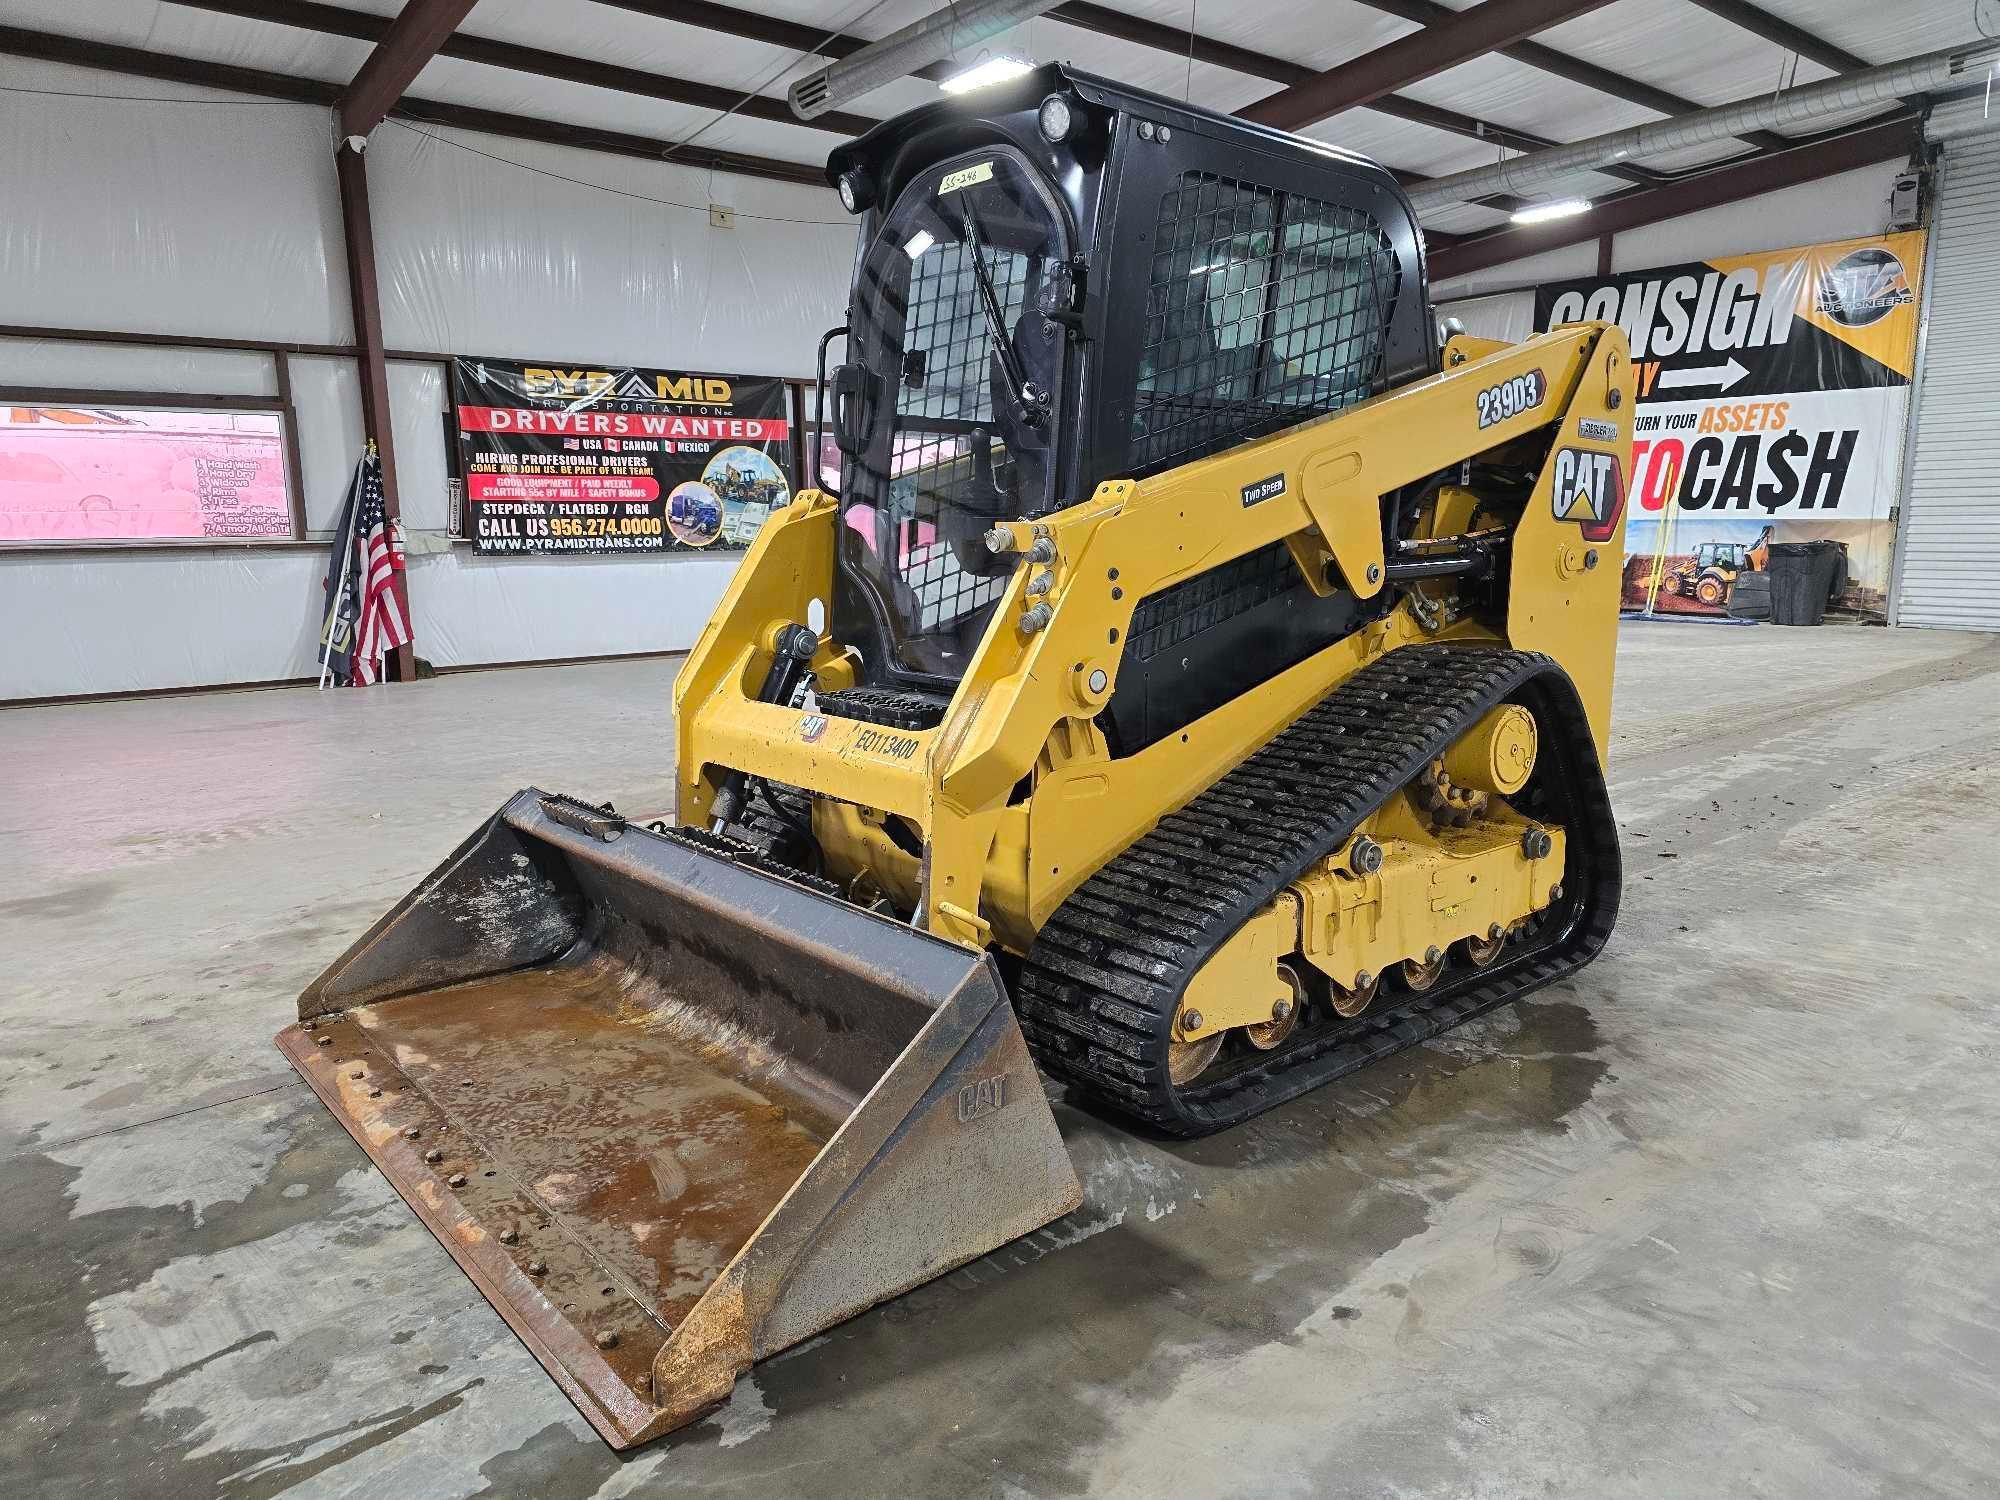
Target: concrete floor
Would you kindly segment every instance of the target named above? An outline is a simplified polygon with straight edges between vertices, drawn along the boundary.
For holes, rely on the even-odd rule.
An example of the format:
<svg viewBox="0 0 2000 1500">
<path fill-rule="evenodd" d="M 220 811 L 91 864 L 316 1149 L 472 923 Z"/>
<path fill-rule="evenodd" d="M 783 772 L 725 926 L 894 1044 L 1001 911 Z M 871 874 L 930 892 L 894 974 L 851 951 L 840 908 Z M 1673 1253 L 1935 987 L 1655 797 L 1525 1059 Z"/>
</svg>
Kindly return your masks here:
<svg viewBox="0 0 2000 1500">
<path fill-rule="evenodd" d="M 1626 626 L 1611 774 L 1629 861 L 1625 911 L 1607 954 L 1575 981 L 1218 1138 L 1189 1145 L 1147 1142 L 1067 1106 L 1057 1112 L 1089 1197 L 1072 1218 L 758 1369 L 715 1417 L 625 1461 L 608 1451 L 270 1045 L 299 988 L 508 793 L 530 780 L 652 809 L 669 801 L 668 661 L 492 673 L 366 693 L 265 692 L 0 712 L 0 1152 L 0 1470 L 12 1495 L 616 1496 L 678 1487 L 776 1495 L 1972 1495 L 2000 1488 L 2000 1042 L 1992 898 L 2000 868 L 2000 640 L 1940 633 Z"/>
</svg>

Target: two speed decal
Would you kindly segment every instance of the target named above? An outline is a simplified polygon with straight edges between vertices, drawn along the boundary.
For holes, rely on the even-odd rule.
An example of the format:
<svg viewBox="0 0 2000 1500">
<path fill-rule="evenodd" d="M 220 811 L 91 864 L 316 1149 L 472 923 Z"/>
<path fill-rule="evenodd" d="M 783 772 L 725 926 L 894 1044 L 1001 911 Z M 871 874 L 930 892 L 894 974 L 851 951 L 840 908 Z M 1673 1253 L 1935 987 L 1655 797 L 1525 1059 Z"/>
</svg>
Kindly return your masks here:
<svg viewBox="0 0 2000 1500">
<path fill-rule="evenodd" d="M 1477 393 L 1478 427 L 1484 429 L 1543 405 L 1547 395 L 1546 376 L 1539 370 L 1532 370 Z"/>
</svg>

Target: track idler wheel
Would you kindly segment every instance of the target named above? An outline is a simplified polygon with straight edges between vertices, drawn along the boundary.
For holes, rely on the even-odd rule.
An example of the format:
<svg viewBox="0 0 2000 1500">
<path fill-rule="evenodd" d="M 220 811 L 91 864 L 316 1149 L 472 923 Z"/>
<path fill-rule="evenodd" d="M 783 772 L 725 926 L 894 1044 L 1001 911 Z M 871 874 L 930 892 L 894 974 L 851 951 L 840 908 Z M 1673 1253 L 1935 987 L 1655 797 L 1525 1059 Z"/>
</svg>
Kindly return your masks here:
<svg viewBox="0 0 2000 1500">
<path fill-rule="evenodd" d="M 1332 987 L 1331 1003 L 1336 1013 L 1345 1019 L 1361 1015 L 1376 1000 L 1380 987 L 1380 976 L 1364 971 L 1357 978 L 1356 984 L 1350 988 L 1343 988 L 1336 983 Z"/>
<path fill-rule="evenodd" d="M 1467 960 L 1474 968 L 1483 969 L 1489 967 L 1498 960 L 1504 948 L 1508 930 L 1495 922 L 1484 937 L 1471 937 L 1463 940 L 1462 951 Z"/>
<path fill-rule="evenodd" d="M 1306 1001 L 1304 985 L 1296 972 L 1288 963 L 1278 963 L 1278 973 L 1290 989 L 1290 997 L 1281 999 L 1274 1005 L 1271 1021 L 1245 1026 L 1243 1030 L 1246 1038 L 1252 1046 L 1261 1051 L 1274 1050 L 1286 1040 L 1297 1026 Z"/>
<path fill-rule="evenodd" d="M 1168 1071 L 1171 1082 L 1178 1087 L 1191 1083 L 1208 1069 L 1220 1052 L 1224 1038 L 1223 1033 L 1218 1032 L 1193 1041 L 1170 1040 L 1168 1050 Z"/>
<path fill-rule="evenodd" d="M 1404 960 L 1399 967 L 1404 985 L 1413 993 L 1422 993 L 1431 989 L 1442 976 L 1445 966 L 1445 954 L 1434 945 L 1426 953 L 1423 959 Z"/>
</svg>

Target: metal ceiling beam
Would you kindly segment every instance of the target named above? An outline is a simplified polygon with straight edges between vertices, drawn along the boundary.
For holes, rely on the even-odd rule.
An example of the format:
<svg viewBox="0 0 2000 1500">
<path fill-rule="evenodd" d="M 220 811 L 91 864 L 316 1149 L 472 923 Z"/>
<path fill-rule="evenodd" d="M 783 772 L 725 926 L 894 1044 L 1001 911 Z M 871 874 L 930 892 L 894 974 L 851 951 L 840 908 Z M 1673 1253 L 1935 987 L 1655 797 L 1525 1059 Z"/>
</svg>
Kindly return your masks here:
<svg viewBox="0 0 2000 1500">
<path fill-rule="evenodd" d="M 824 174 L 817 165 L 678 144 L 667 140 L 405 95 L 390 115 L 490 134 L 672 164 L 825 187 Z M 339 85 L 285 74 L 211 62 L 0 25 L 0 53 L 106 71 L 330 107 L 342 93 Z"/>
<path fill-rule="evenodd" d="M 1921 98 L 1930 91 L 1975 80 L 2000 61 L 2000 40 L 1925 53 L 1853 74 L 1838 75 L 1771 95 L 1760 95 L 1672 119 L 1654 122 L 1435 178 L 1410 192 L 1417 211 L 1498 193 L 1544 193 L 1608 163 L 1651 159 L 1716 145 L 1753 126 L 1790 128 L 1826 136 L 1853 128 L 1857 110 L 1881 119 L 1884 108 L 1896 114 L 1899 99 Z M 1903 103 L 1900 113 L 1919 107 Z"/>
<path fill-rule="evenodd" d="M 595 0 L 601 4 L 666 21 L 798 51 L 803 54 L 840 60 L 870 44 L 867 38 L 714 3 L 709 0 Z M 938 62 L 910 75 L 938 82 L 955 71 L 951 65 Z"/>
<path fill-rule="evenodd" d="M 1301 82 L 1315 74 L 1312 68 L 1092 4 L 1068 3 L 1048 13 L 1048 19 L 1178 56 L 1194 55 L 1197 60 L 1286 84 Z M 702 0 L 595 0 L 601 4 L 660 19 L 836 59 L 848 56 L 868 42 L 857 36 L 834 33 Z M 1485 142 L 1525 151 L 1558 144 L 1545 138 L 1394 96 L 1371 106 L 1381 112 Z M 305 0 L 172 0 L 183 4 L 296 4 Z M 1661 175 L 1633 168 L 1616 174 L 1637 181 L 1665 180 Z M 911 76 L 940 79 L 952 70 L 941 63 Z M 1424 180 L 1420 174 L 1396 172 L 1406 184 Z M 1494 206 L 1519 207 L 1522 200 L 1507 200 Z"/>
<path fill-rule="evenodd" d="M 1355 107 L 1368 104 L 1408 84 L 1417 82 L 1519 41 L 1549 27 L 1603 7 L 1610 0 L 1487 0 L 1427 26 L 1424 30 L 1397 39 L 1268 98 L 1240 112 L 1247 120 L 1296 131 Z"/>
<path fill-rule="evenodd" d="M 1691 0 L 1699 7 L 1739 28 L 1837 73 L 1861 71 L 1871 66 L 1867 61 L 1745 0 Z"/>
<path fill-rule="evenodd" d="M 1598 201 L 1589 213 L 1541 225 L 1504 228 L 1467 236 L 1431 255 L 1431 274 L 1434 284 L 1521 258 L 1740 201 L 1907 155 L 1921 144 L 1921 128 L 1916 116 L 1906 116 L 1830 138 L 1816 138 L 1660 187 L 1633 190 Z"/>
<path fill-rule="evenodd" d="M 406 97 L 393 113 L 405 119 L 678 166 L 719 171 L 822 188 L 829 186 L 822 166 L 674 142 L 665 139 L 562 121 L 524 116 L 442 101 Z"/>
<path fill-rule="evenodd" d="M 1690 113 L 1703 107 L 1699 102 L 1629 78 L 1617 72 L 1572 57 L 1552 47 L 1532 41 L 1520 41 L 1498 49 L 1498 54 L 1587 88 L 1668 115 Z M 1357 0 L 1368 7 L 1421 24 L 1432 25 L 1446 21 L 1459 14 L 1436 0 Z M 1768 131 L 1758 131 L 1740 138 L 1765 148 L 1782 149 L 1791 143 L 1784 137 Z"/>
<path fill-rule="evenodd" d="M 1065 2 L 1046 17 L 1083 30 L 1290 86 L 1314 77 L 1312 67 L 1093 4 Z M 842 59 L 868 43 L 862 37 L 832 32 L 703 0 L 595 0 L 626 11 L 819 56 Z M 1378 112 L 1485 143 L 1529 152 L 1560 143 L 1538 134 L 1501 125 L 1397 95 L 1389 95 L 1369 106 Z M 311 0 L 172 0 L 217 9 L 334 9 Z M 1666 181 L 1665 175 L 1636 167 L 1614 169 L 1608 173 L 1636 183 Z M 951 71 L 942 63 L 913 76 L 938 78 Z M 1422 181 L 1418 174 L 1398 173 L 1405 182 Z M 1494 206 L 1519 207 L 1519 199 Z"/>
<path fill-rule="evenodd" d="M 1090 3 L 1062 3 L 1047 17 L 1072 27 L 1293 87 L 1316 76 L 1312 67 Z M 1557 143 L 1552 139 L 1429 104 L 1398 94 L 1388 94 L 1366 106 L 1382 114 L 1486 143 L 1526 152 Z M 1617 173 L 1635 182 L 1664 180 L 1662 175 L 1633 167 Z"/>
<path fill-rule="evenodd" d="M 340 85 L 257 69 L 216 63 L 0 24 L 0 54 L 102 70 L 125 75 L 211 87 L 306 104 L 332 106 L 341 91 Z"/>
<path fill-rule="evenodd" d="M 731 111 L 752 118 L 800 126 L 782 100 L 755 95 L 746 99 L 741 90 L 462 33 L 447 38 L 439 47 L 439 55 L 548 78 L 717 111 Z M 379 41 L 392 23 L 386 18 L 312 0 L 168 0 L 172 4 L 365 41 Z M 822 116 L 812 125 L 847 136 L 862 134 L 877 122 L 853 113 Z"/>
<path fill-rule="evenodd" d="M 1309 80 L 1316 72 L 1311 67 L 1103 6 L 1071 0 L 1048 12 L 1047 18 L 1072 27 L 1163 52 L 1291 86 Z"/>
<path fill-rule="evenodd" d="M 963 53 L 988 50 L 981 44 L 993 41 L 1053 8 L 1060 0 L 949 0 L 945 5 L 873 40 L 847 58 L 829 62 L 793 80 L 786 91 L 792 109 L 802 120 L 822 115 L 838 105 L 856 100 L 887 84 L 909 78 L 938 63 L 957 62 Z"/>
<path fill-rule="evenodd" d="M 365 62 L 342 93 L 336 106 L 341 135 L 366 136 L 378 125 L 475 4 L 477 0 L 407 0 Z"/>
</svg>

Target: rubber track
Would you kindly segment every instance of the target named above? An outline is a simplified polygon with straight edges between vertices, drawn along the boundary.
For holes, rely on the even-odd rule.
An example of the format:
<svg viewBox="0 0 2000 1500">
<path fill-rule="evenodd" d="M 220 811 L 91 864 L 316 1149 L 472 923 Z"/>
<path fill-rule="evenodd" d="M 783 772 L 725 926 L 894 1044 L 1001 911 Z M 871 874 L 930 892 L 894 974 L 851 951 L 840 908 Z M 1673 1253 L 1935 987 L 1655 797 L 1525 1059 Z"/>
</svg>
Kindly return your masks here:
<svg viewBox="0 0 2000 1500">
<path fill-rule="evenodd" d="M 1596 956 L 1615 920 L 1621 877 L 1615 827 L 1587 721 L 1569 677 L 1545 655 L 1490 648 L 1422 644 L 1396 650 L 1362 670 L 1193 801 L 1167 817 L 1073 893 L 1044 926 L 1023 968 L 1014 995 L 1024 1033 L 1042 1068 L 1117 1110 L 1174 1135 L 1201 1135 L 1226 1127 L 1558 979 Z M 1173 1088 L 1166 1067 L 1168 1028 L 1190 976 L 1252 915 L 1317 860 L 1341 848 L 1373 810 L 1399 791 L 1491 707 L 1506 700 L 1525 703 L 1542 729 L 1537 771 L 1522 799 L 1535 816 L 1567 828 L 1570 840 L 1561 901 L 1528 945 L 1482 971 L 1458 963 L 1435 990 L 1395 1003 L 1387 978 L 1378 1008 L 1346 1025 L 1298 1033 L 1292 1044 L 1211 1084 Z"/>
</svg>

